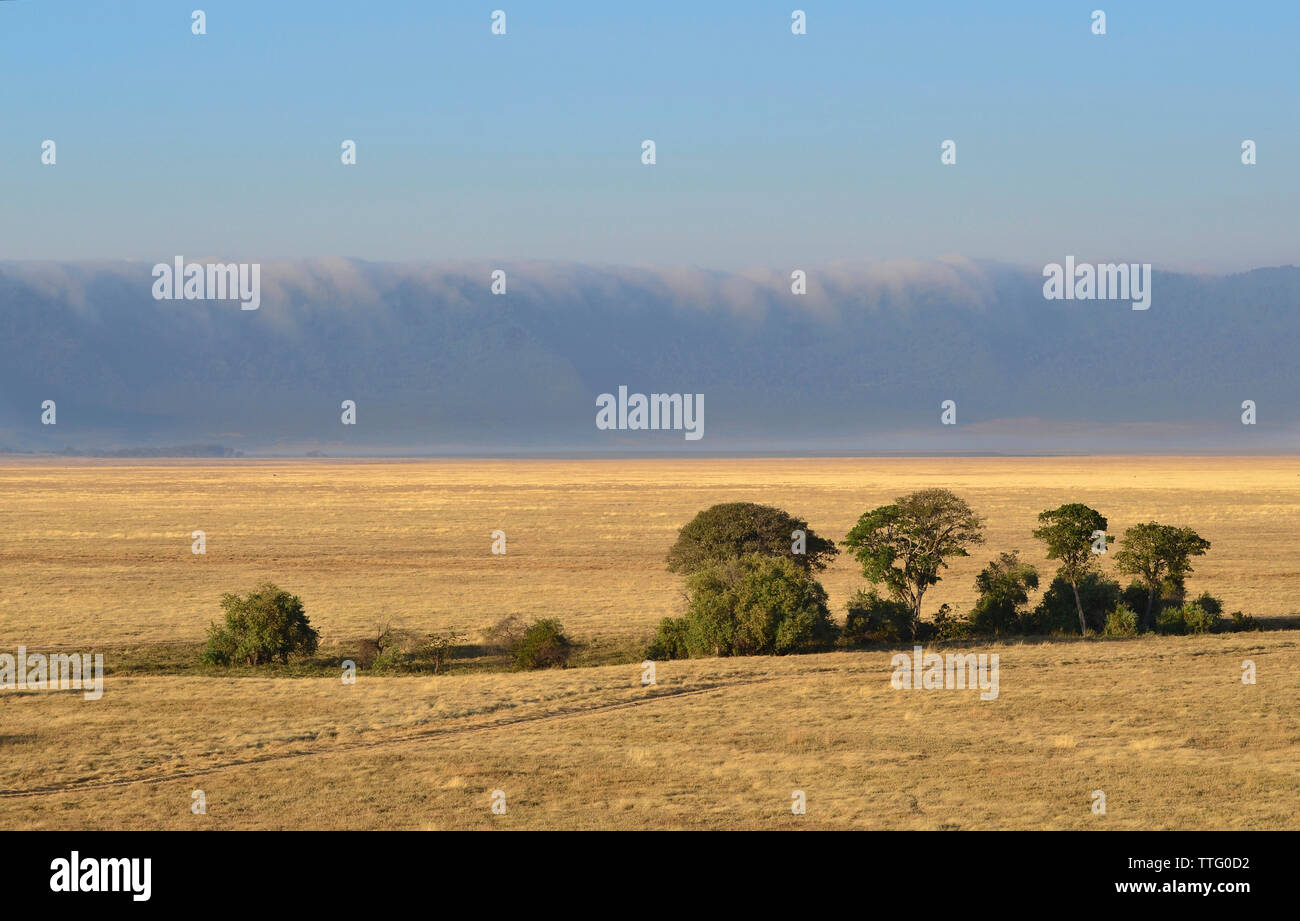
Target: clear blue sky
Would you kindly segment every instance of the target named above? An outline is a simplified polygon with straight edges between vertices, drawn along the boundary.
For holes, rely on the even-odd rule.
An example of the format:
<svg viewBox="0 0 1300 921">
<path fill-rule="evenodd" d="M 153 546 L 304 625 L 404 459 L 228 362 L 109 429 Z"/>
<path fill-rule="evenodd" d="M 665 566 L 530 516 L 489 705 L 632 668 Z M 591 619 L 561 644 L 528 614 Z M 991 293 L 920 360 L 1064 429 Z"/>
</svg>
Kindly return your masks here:
<svg viewBox="0 0 1300 921">
<path fill-rule="evenodd" d="M 1300 230 L 1300 4 L 1293 2 L 821 2 L 510 2 L 136 0 L 108 3 L 13 0 L 0 3 L 0 259 L 162 258 L 177 254 L 263 260 L 339 256 L 395 260 L 542 259 L 736 268 L 963 254 L 1029 265 L 1076 256 L 1220 269 L 1295 262 Z M 1091 35 L 1089 13 L 1098 6 L 1108 13 L 1107 36 Z M 339 164 L 342 139 L 358 141 L 358 166 Z M 958 165 L 939 166 L 939 144 L 957 140 Z M 1243 138 L 1259 144 L 1259 166 L 1240 165 Z M 807 10 L 808 36 L 790 34 L 790 11 Z M 492 9 L 507 11 L 507 36 L 489 34 Z M 640 165 L 643 138 L 658 142 L 658 165 Z M 191 35 L 190 10 L 206 10 L 208 35 Z M 58 166 L 40 165 L 40 143 L 57 141 Z"/>
</svg>

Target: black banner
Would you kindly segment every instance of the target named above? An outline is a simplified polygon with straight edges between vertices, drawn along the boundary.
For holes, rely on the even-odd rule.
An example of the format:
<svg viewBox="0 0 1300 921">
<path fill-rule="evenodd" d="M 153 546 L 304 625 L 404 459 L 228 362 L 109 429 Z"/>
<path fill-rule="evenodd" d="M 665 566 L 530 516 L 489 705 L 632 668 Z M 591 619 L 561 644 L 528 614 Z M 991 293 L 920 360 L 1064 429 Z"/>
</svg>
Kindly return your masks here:
<svg viewBox="0 0 1300 921">
<path fill-rule="evenodd" d="M 661 832 L 496 833 L 380 832 L 115 833 L 31 832 L 5 834 L 0 876 L 9 909 L 34 904 L 118 907 L 130 911 L 229 903 L 288 908 L 381 908 L 389 898 L 426 903 L 432 911 L 474 891 L 487 896 L 494 907 L 505 901 L 552 909 L 571 903 L 665 909 L 685 898 L 711 904 L 798 904 L 851 891 L 866 904 L 903 899 L 922 909 L 933 900 L 972 899 L 971 907 L 1043 906 L 1045 897 L 1067 906 L 1137 902 L 1148 907 L 1164 902 L 1182 911 L 1191 900 L 1229 910 L 1259 896 L 1279 898 L 1289 890 L 1280 875 L 1298 841 L 1294 833 L 1178 832 L 1059 833 L 1047 832 L 977 832 L 955 835 L 931 832 L 817 832 L 797 835 Z"/>
</svg>

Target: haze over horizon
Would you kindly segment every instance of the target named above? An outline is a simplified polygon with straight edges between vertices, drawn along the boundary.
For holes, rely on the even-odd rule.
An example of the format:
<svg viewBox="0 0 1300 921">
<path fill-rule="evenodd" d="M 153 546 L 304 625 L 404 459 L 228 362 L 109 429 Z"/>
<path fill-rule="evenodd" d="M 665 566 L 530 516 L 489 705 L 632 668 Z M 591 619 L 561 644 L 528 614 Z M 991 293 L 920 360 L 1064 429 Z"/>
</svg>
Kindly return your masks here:
<svg viewBox="0 0 1300 921">
<path fill-rule="evenodd" d="M 1040 272 L 964 259 L 809 267 L 807 295 L 792 295 L 789 275 L 506 262 L 507 294 L 490 293 L 492 264 L 385 264 L 333 259 L 262 266 L 260 309 L 243 311 L 235 301 L 153 299 L 151 266 L 143 263 L 0 263 L 0 300 L 11 306 L 0 319 L 0 448 L 25 451 L 98 450 L 217 443 L 246 453 L 407 454 L 670 452 L 1097 454 L 1124 453 L 1289 453 L 1300 447 L 1293 306 L 1300 297 L 1300 267 L 1278 267 L 1213 277 L 1153 272 L 1151 306 L 1143 312 L 1122 301 L 1047 301 Z M 599 431 L 595 424 L 597 398 L 624 385 L 632 392 L 704 394 L 703 439 L 689 442 L 680 431 Z M 57 425 L 41 425 L 41 403 L 49 398 L 58 408 Z M 1258 425 L 1241 425 L 1243 400 L 1258 404 Z M 356 401 L 357 425 L 341 424 L 343 400 Z M 940 424 L 944 400 L 956 402 L 956 425 Z"/>
</svg>

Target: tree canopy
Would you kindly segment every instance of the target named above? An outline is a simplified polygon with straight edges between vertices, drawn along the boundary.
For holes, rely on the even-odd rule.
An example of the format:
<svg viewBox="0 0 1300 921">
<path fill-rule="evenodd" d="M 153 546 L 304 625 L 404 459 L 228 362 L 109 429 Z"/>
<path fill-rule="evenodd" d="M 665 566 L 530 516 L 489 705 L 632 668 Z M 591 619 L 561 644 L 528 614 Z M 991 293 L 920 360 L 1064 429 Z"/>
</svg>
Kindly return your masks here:
<svg viewBox="0 0 1300 921">
<path fill-rule="evenodd" d="M 908 604 L 912 611 L 913 636 L 919 623 L 922 597 L 929 586 L 936 584 L 949 558 L 967 556 L 969 546 L 983 542 L 983 521 L 963 499 L 946 489 L 930 488 L 899 497 L 894 503 L 865 512 L 843 541 L 862 565 L 864 576 L 873 584 L 882 584 L 892 596 Z"/>
<path fill-rule="evenodd" d="M 1061 561 L 1056 575 L 1072 587 L 1081 634 L 1088 632 L 1088 625 L 1078 591 L 1078 585 L 1092 570 L 1099 556 L 1093 549 L 1095 532 L 1105 532 L 1108 525 L 1107 519 L 1096 510 L 1081 503 L 1070 503 L 1040 513 L 1037 518 L 1044 525 L 1033 532 L 1033 537 L 1046 543 L 1048 559 Z M 1104 546 L 1113 541 L 1113 537 L 1104 534 Z"/>
<path fill-rule="evenodd" d="M 702 511 L 680 530 L 677 540 L 668 553 L 667 562 L 669 571 L 691 574 L 715 563 L 753 553 L 786 558 L 807 572 L 821 571 L 839 551 L 834 542 L 820 537 L 808 528 L 807 522 L 779 508 L 748 502 L 734 502 L 714 505 Z M 795 548 L 800 542 L 796 532 L 803 532 L 801 553 Z"/>
<path fill-rule="evenodd" d="M 1127 529 L 1115 558 L 1116 568 L 1123 573 L 1135 575 L 1149 591 L 1143 625 L 1149 630 L 1154 628 L 1153 603 L 1162 586 L 1171 583 L 1180 589 L 1187 574 L 1193 571 L 1190 557 L 1202 555 L 1211 547 L 1210 542 L 1201 537 L 1192 528 L 1172 526 L 1150 522 Z"/>
</svg>

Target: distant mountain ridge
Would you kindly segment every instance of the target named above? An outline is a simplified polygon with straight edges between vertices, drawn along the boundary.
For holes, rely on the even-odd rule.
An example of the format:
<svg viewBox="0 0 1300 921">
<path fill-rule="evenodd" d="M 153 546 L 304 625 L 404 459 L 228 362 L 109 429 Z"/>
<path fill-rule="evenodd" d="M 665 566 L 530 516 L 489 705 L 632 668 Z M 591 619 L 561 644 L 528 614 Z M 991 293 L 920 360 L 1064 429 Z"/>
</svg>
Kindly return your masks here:
<svg viewBox="0 0 1300 921">
<path fill-rule="evenodd" d="M 0 442 L 18 450 L 102 452 L 206 444 L 244 453 L 323 450 L 331 454 L 524 451 L 815 450 L 1095 453 L 1187 448 L 1236 453 L 1300 447 L 1296 353 L 1300 269 L 1290 266 L 1215 277 L 1154 272 L 1151 309 L 1136 312 L 1124 301 L 1047 301 L 1037 271 L 966 260 L 808 267 L 808 294 L 793 295 L 788 272 L 733 274 L 705 270 L 599 267 L 552 263 L 390 264 L 336 259 L 261 266 L 261 309 L 242 312 L 236 302 L 154 300 L 150 263 L 0 263 Z M 596 430 L 596 398 L 622 385 L 644 392 L 705 394 L 705 438 L 685 445 L 679 432 Z M 940 403 L 955 400 L 958 425 L 940 426 Z M 1255 400 L 1260 424 L 1242 426 L 1240 405 Z M 356 401 L 357 425 L 340 424 L 343 400 Z M 57 425 L 41 425 L 41 403 L 56 401 Z M 491 294 L 491 272 L 506 271 L 507 294 Z"/>
</svg>

